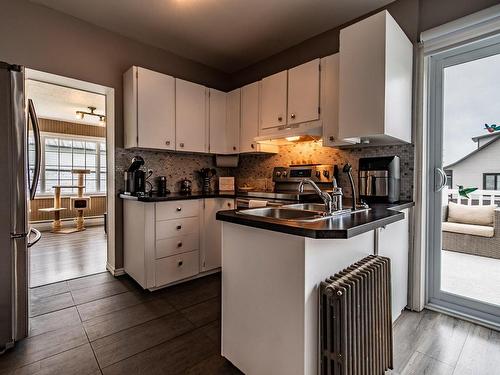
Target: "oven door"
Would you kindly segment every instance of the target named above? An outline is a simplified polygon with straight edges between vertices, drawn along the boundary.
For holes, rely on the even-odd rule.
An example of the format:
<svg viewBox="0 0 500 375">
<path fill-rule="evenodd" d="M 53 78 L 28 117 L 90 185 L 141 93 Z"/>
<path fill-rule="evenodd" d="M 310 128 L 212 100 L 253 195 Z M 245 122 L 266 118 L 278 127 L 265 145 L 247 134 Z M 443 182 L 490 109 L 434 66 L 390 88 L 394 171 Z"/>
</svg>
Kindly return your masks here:
<svg viewBox="0 0 500 375">
<path fill-rule="evenodd" d="M 250 208 L 250 201 L 255 202 L 263 202 L 262 206 L 269 207 L 279 207 L 283 205 L 298 203 L 294 201 L 272 200 L 268 200 L 260 198 L 252 198 L 254 199 L 246 198 L 241 198 L 237 197 L 236 200 L 236 207 L 238 210 L 241 209 L 246 209 Z M 264 202 L 266 202 L 265 206 Z"/>
</svg>

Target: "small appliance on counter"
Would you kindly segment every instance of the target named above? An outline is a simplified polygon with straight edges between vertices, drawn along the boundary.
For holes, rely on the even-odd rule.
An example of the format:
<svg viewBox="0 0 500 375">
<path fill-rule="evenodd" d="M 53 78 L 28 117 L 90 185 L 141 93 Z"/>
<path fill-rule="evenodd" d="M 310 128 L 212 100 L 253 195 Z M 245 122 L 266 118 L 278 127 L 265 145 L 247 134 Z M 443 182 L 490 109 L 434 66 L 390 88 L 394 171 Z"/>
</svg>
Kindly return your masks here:
<svg viewBox="0 0 500 375">
<path fill-rule="evenodd" d="M 152 171 L 149 169 L 147 173 L 140 168 L 144 165 L 144 159 L 140 156 L 134 156 L 131 164 L 128 168 L 124 173 L 124 194 L 129 195 L 146 195 L 146 184 L 150 187 L 149 191 L 151 191 L 152 184 L 148 181 L 147 181 L 152 174 Z"/>
<path fill-rule="evenodd" d="M 359 197 L 369 203 L 372 202 L 381 202 L 394 203 L 400 201 L 400 158 L 397 156 L 391 156 L 387 157 L 359 158 Z"/>
<path fill-rule="evenodd" d="M 166 176 L 158 176 L 157 179 L 157 195 L 161 197 L 163 197 L 169 194 L 170 194 L 170 192 L 167 188 L 167 180 Z"/>
<path fill-rule="evenodd" d="M 206 193 L 210 192 L 211 188 L 210 183 L 211 185 L 211 179 L 216 175 L 216 171 L 215 169 L 207 168 L 202 168 L 201 170 L 197 171 L 202 181 L 202 190 L 205 194 Z"/>
<path fill-rule="evenodd" d="M 180 193 L 186 195 L 187 195 L 191 194 L 192 190 L 192 183 L 190 179 L 184 178 L 184 179 L 180 181 Z"/>
</svg>

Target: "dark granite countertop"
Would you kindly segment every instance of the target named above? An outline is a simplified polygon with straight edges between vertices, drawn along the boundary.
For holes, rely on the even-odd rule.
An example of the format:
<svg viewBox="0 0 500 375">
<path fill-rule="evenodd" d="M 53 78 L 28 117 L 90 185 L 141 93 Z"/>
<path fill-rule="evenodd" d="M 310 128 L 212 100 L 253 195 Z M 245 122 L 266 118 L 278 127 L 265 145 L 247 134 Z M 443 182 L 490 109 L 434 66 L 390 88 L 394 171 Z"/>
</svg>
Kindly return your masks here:
<svg viewBox="0 0 500 375">
<path fill-rule="evenodd" d="M 301 222 L 287 221 L 264 217 L 253 216 L 237 213 L 237 210 L 219 211 L 216 215 L 217 220 L 268 230 L 317 239 L 347 239 L 375 229 L 404 219 L 404 213 L 399 211 L 413 206 L 414 202 L 400 202 L 393 204 L 374 203 L 370 205 L 371 209 L 367 211 L 358 212 L 354 214 L 348 214 L 314 222 Z M 344 204 L 344 208 L 349 206 Z"/>
<path fill-rule="evenodd" d="M 194 192 L 188 195 L 179 193 L 177 192 L 171 193 L 165 196 L 156 196 L 158 195 L 146 196 L 140 197 L 122 194 L 119 195 L 120 198 L 130 200 L 134 200 L 142 202 L 152 202 L 150 203 L 167 201 L 186 200 L 192 199 L 213 198 L 235 198 L 236 194 L 233 192 L 227 191 L 229 192 L 212 192 L 208 193 L 198 192 Z"/>
</svg>

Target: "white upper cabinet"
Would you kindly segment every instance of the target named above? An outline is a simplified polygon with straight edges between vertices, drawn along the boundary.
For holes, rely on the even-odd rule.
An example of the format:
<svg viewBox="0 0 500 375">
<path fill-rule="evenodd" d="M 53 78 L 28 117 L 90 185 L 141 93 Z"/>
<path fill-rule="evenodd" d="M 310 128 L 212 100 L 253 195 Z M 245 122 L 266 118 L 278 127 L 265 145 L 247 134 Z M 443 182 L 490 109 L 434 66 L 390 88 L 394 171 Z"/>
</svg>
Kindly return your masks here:
<svg viewBox="0 0 500 375">
<path fill-rule="evenodd" d="M 323 129 L 323 146 L 332 147 L 346 145 L 354 143 L 340 139 L 339 134 L 339 53 L 322 58 L 320 62 L 321 66 L 321 75 L 320 82 L 321 92 L 320 97 L 321 117 Z"/>
<path fill-rule="evenodd" d="M 175 150 L 175 79 L 170 76 L 142 68 L 133 66 L 123 76 L 124 88 L 124 114 L 125 148 L 146 148 L 170 150 Z"/>
<path fill-rule="evenodd" d="M 208 152 L 207 103 L 207 99 L 206 88 L 201 85 L 180 79 L 176 79 L 176 146 L 176 150 L 180 151 L 199 152 Z"/>
<path fill-rule="evenodd" d="M 339 136 L 343 139 L 360 137 L 374 144 L 394 143 L 402 141 L 411 142 L 412 67 L 413 45 L 388 12 L 383 11 L 345 28 L 340 31 L 340 65 Z"/>
<path fill-rule="evenodd" d="M 288 70 L 288 114 L 287 123 L 292 124 L 319 120 L 320 96 L 320 59 L 316 59 Z"/>
<path fill-rule="evenodd" d="M 261 80 L 261 89 L 260 108 L 261 112 L 260 129 L 263 130 L 278 127 L 287 124 L 287 71 L 283 71 L 265 78 Z"/>
<path fill-rule="evenodd" d="M 239 153 L 255 153 L 259 152 L 268 153 L 278 153 L 278 147 L 273 145 L 263 144 L 258 143 L 253 139 L 259 135 L 259 82 L 254 82 L 241 88 L 241 107 L 240 112 L 241 119 L 239 149 Z"/>
<path fill-rule="evenodd" d="M 240 113 L 240 88 L 227 93 L 213 89 L 209 89 L 209 109 L 210 113 L 209 118 L 209 152 L 216 154 L 233 154 L 238 153 L 239 149 Z"/>
<path fill-rule="evenodd" d="M 227 93 L 226 114 L 226 130 L 225 134 L 226 146 L 226 153 L 233 154 L 239 152 L 240 123 L 241 98 L 241 89 L 237 89 Z"/>
<path fill-rule="evenodd" d="M 223 154 L 227 152 L 226 137 L 226 114 L 227 108 L 226 104 L 227 98 L 227 93 L 213 89 L 209 89 L 209 142 L 209 153 Z"/>
</svg>

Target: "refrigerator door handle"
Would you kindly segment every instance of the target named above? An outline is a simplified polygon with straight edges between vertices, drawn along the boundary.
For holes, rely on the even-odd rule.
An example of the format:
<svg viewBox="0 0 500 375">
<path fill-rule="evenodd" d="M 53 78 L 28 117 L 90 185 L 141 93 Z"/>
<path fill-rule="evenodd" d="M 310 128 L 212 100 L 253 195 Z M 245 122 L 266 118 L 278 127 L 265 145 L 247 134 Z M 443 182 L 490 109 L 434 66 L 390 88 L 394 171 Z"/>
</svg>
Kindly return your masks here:
<svg viewBox="0 0 500 375">
<path fill-rule="evenodd" d="M 30 227 L 30 231 L 28 235 L 28 240 L 27 247 L 29 248 L 36 244 L 41 238 L 42 236 L 40 231 L 32 227 L 31 229 Z M 30 236 L 32 232 L 36 235 L 35 236 L 32 241 L 30 238 Z"/>
<path fill-rule="evenodd" d="M 35 198 L 37 185 L 39 180 L 41 167 L 41 143 L 40 130 L 38 120 L 33 102 L 30 98 L 28 101 L 28 115 L 31 120 L 33 126 L 33 130 L 35 143 L 35 158 L 34 173 L 32 181 L 30 187 L 30 200 L 33 200 Z"/>
</svg>

